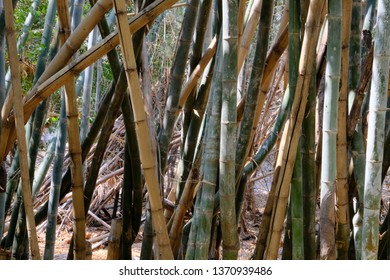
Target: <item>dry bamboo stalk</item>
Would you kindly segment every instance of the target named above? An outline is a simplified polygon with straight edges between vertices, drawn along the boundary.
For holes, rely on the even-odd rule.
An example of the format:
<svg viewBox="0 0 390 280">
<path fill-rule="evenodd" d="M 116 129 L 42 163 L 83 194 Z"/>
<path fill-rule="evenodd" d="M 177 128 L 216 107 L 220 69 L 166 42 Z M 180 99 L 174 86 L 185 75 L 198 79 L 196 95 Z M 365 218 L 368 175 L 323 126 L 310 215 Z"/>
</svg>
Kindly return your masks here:
<svg viewBox="0 0 390 280">
<path fill-rule="evenodd" d="M 245 23 L 246 2 L 247 1 L 239 1 L 238 8 L 238 20 L 237 18 L 238 26 L 238 46 L 240 46 L 240 44 L 242 37 L 244 29 Z"/>
<path fill-rule="evenodd" d="M 86 255 L 85 230 L 86 232 L 84 205 L 83 176 L 83 171 L 81 153 L 81 148 L 79 131 L 77 99 L 74 78 L 70 78 L 65 84 L 66 110 L 68 126 L 68 133 L 69 151 L 72 161 L 72 193 L 73 217 L 74 221 L 73 225 L 74 239 L 74 250 L 76 259 L 85 259 Z M 71 25 L 68 5 L 65 0 L 57 0 L 58 14 L 60 25 L 60 38 L 62 43 L 69 48 L 71 46 L 68 40 L 70 36 Z"/>
<path fill-rule="evenodd" d="M 217 37 L 215 36 L 211 42 L 203 56 L 193 71 L 188 80 L 184 86 L 182 91 L 181 91 L 179 103 L 178 109 L 179 107 L 178 114 L 179 114 L 185 103 L 188 97 L 191 93 L 192 91 L 195 87 L 199 78 L 200 78 L 208 64 L 214 56 L 216 52 L 217 46 Z"/>
<path fill-rule="evenodd" d="M 115 31 L 101 41 L 92 48 L 81 55 L 69 65 L 65 67 L 65 63 L 58 67 L 62 69 L 52 74 L 51 77 L 41 84 L 36 86 L 30 91 L 25 99 L 24 108 L 25 123 L 26 122 L 39 103 L 44 100 L 57 90 L 64 85 L 67 80 L 83 71 L 86 68 L 113 49 L 119 44 L 119 39 L 117 31 Z M 132 34 L 156 18 L 157 16 L 177 2 L 179 0 L 157 0 L 148 6 L 135 16 L 130 19 L 128 24 Z M 4 118 L 3 121 L 3 127 L 0 145 L 0 158 L 2 158 L 9 152 L 13 145 L 15 140 L 15 133 L 13 125 L 13 120 L 14 116 L 10 115 L 8 119 Z M 82 22 L 79 26 L 83 26 Z M 72 58 L 70 55 L 68 59 Z"/>
<path fill-rule="evenodd" d="M 244 63 L 244 61 L 249 51 L 250 45 L 254 36 L 260 17 L 262 0 L 255 0 L 251 8 L 251 9 L 247 22 L 243 31 L 243 32 L 240 37 L 241 37 L 239 46 L 238 59 L 238 71 L 241 71 L 241 69 Z"/>
<path fill-rule="evenodd" d="M 123 223 L 122 219 L 116 219 L 112 220 L 112 225 L 109 238 L 108 241 L 107 260 L 119 260 L 120 256 L 120 243 L 122 231 Z"/>
<path fill-rule="evenodd" d="M 88 213 L 91 217 L 97 221 L 105 227 L 110 230 L 111 228 L 112 227 L 105 222 L 92 212 L 90 211 L 88 211 Z"/>
<path fill-rule="evenodd" d="M 160 194 L 159 187 L 158 172 L 155 159 L 153 154 L 147 118 L 144 108 L 142 93 L 140 88 L 136 62 L 132 40 L 132 35 L 128 26 L 128 21 L 126 13 L 126 7 L 123 0 L 113 0 L 115 10 L 117 18 L 117 25 L 121 48 L 123 61 L 130 92 L 130 96 L 134 114 L 134 119 L 136 126 L 136 133 L 139 150 L 140 159 L 143 167 L 145 180 L 149 195 L 149 199 L 152 215 L 152 222 L 154 231 L 156 235 L 155 259 L 173 259 L 173 255 L 171 249 L 163 211 L 163 207 Z"/>
<path fill-rule="evenodd" d="M 15 114 L 15 124 L 18 143 L 18 147 L 20 159 L 20 167 L 23 201 L 25 210 L 28 236 L 32 259 L 37 260 L 41 259 L 39 249 L 35 222 L 34 217 L 32 197 L 28 163 L 27 146 L 24 125 L 24 120 L 22 104 L 22 91 L 20 77 L 19 61 L 18 56 L 17 49 L 15 25 L 14 20 L 13 9 L 11 1 L 4 1 L 4 8 L 6 33 L 11 74 L 12 90 L 13 94 L 9 95 L 12 101 Z"/>
<path fill-rule="evenodd" d="M 280 144 L 282 145 L 280 150 L 282 159 L 279 176 L 275 177 L 273 184 L 276 184 L 276 198 L 273 211 L 270 229 L 267 240 L 267 249 L 265 253 L 267 259 L 277 259 L 280 240 L 283 229 L 283 223 L 285 218 L 288 198 L 293 168 L 295 161 L 298 143 L 300 135 L 301 127 L 304 116 L 307 100 L 308 92 L 313 65 L 313 61 L 315 58 L 315 51 L 320 28 L 320 17 L 318 17 L 324 6 L 325 0 L 311 1 L 306 25 L 299 66 L 299 75 L 296 88 L 294 101 L 292 107 L 286 133 L 287 134 L 286 141 Z"/>
<path fill-rule="evenodd" d="M 273 77 L 275 69 L 276 69 L 277 63 L 282 55 L 285 51 L 287 47 L 288 43 L 288 26 L 283 26 L 281 31 L 279 33 L 281 34 L 277 38 L 269 51 L 267 55 L 266 64 L 261 84 L 261 94 L 264 98 L 267 93 Z M 243 98 L 238 105 L 238 119 L 241 119 L 245 103 Z M 257 123 L 256 121 L 253 123 Z"/>
<path fill-rule="evenodd" d="M 337 257 L 339 259 L 348 259 L 349 235 L 350 230 L 349 221 L 349 209 L 348 186 L 348 155 L 347 132 L 348 104 L 348 93 L 349 59 L 349 48 L 351 28 L 352 8 L 352 0 L 344 0 L 342 4 L 342 45 L 341 78 L 341 86 L 339 94 L 338 107 L 337 149 L 336 188 L 336 203 L 338 227 L 336 231 L 337 233 L 336 239 Z"/>
<path fill-rule="evenodd" d="M 88 242 L 93 243 L 98 242 L 109 237 L 110 233 L 105 233 L 107 234 L 104 234 L 88 239 Z"/>
<path fill-rule="evenodd" d="M 124 167 L 120 168 L 100 178 L 96 183 L 97 186 L 102 184 L 104 183 L 113 177 L 121 175 L 124 173 L 124 168 L 122 168 Z"/>
</svg>

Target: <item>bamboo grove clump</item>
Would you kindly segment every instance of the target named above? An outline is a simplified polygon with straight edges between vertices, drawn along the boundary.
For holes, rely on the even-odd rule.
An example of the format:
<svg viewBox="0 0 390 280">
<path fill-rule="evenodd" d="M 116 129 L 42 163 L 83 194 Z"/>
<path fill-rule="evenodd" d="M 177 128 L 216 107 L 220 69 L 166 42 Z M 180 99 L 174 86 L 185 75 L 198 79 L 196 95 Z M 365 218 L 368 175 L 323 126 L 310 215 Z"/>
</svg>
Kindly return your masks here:
<svg viewBox="0 0 390 280">
<path fill-rule="evenodd" d="M 107 242 L 106 259 L 350 259 L 357 260 L 390 258 L 388 169 L 390 165 L 389 61 L 390 57 L 390 0 L 371 1 L 209 0 L 148 0 L 32 1 L 22 0 L 0 1 L 0 252 L 3 259 L 56 259 L 66 235 L 66 259 L 96 259 L 94 251 Z"/>
</svg>

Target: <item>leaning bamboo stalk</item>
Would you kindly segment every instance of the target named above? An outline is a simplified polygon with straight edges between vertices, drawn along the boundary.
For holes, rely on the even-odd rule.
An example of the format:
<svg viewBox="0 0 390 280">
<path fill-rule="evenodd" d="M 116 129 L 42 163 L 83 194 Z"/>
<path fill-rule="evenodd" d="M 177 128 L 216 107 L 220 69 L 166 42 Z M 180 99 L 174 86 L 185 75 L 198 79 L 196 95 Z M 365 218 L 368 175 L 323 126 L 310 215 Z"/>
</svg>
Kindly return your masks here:
<svg viewBox="0 0 390 280">
<path fill-rule="evenodd" d="M 240 40 L 238 56 L 238 71 L 240 71 L 244 63 L 244 61 L 249 51 L 251 42 L 255 33 L 258 22 L 260 18 L 261 10 L 262 0 L 256 0 L 252 3 L 251 7 L 245 27 Z"/>
<path fill-rule="evenodd" d="M 385 125 L 386 101 L 388 88 L 390 53 L 390 36 L 388 36 L 390 29 L 389 21 L 390 21 L 390 0 L 378 0 L 377 26 L 375 38 L 373 69 L 369 110 L 370 116 L 368 120 L 368 127 L 365 176 L 364 197 L 363 229 L 362 234 L 362 259 L 377 259 L 379 238 L 379 219 L 382 181 L 381 181 L 383 153 L 384 131 Z"/>
<path fill-rule="evenodd" d="M 78 120 L 78 111 L 76 91 L 74 80 L 74 78 L 68 80 L 65 85 L 65 92 L 66 112 L 68 124 L 68 135 L 69 151 L 72 161 L 72 167 L 71 171 L 72 175 L 72 187 L 73 215 L 74 221 L 73 225 L 74 239 L 74 250 L 76 259 L 85 259 L 86 250 L 85 235 L 86 226 L 85 221 L 83 181 L 83 172 L 79 129 Z M 70 31 L 71 25 L 67 2 L 64 0 L 57 0 L 57 4 L 60 27 L 60 39 L 63 44 L 65 44 L 70 36 Z M 41 77 L 45 74 L 45 70 Z M 52 62 L 55 60 L 55 57 Z"/>
<path fill-rule="evenodd" d="M 108 36 L 67 66 L 66 67 L 64 62 L 55 73 L 51 73 L 50 78 L 45 80 L 42 84 L 38 85 L 31 90 L 26 97 L 24 106 L 25 120 L 26 121 L 40 102 L 45 99 L 65 84 L 67 80 L 82 71 L 98 59 L 106 54 L 119 44 L 119 39 L 117 31 L 114 31 Z M 129 26 L 132 33 L 136 32 L 138 30 L 154 19 L 160 14 L 174 4 L 178 0 L 158 0 L 145 8 L 139 13 L 129 20 Z M 13 117 L 11 114 L 2 128 L 3 129 L 0 144 L 0 158 L 3 158 L 4 155 L 10 151 L 15 139 L 15 134 L 12 122 L 13 122 Z M 71 54 L 68 59 L 70 59 L 73 54 Z"/>
<path fill-rule="evenodd" d="M 171 259 L 173 258 L 164 217 L 163 208 L 160 195 L 157 175 L 158 173 L 154 157 L 153 156 L 147 119 L 142 98 L 142 94 L 139 83 L 131 33 L 128 27 L 128 20 L 126 14 L 126 7 L 124 1 L 118 1 L 114 0 L 113 2 L 117 17 L 118 31 L 120 37 L 121 47 L 126 75 L 130 91 L 130 96 L 134 114 L 134 118 L 136 125 L 136 132 L 140 154 L 140 158 L 144 172 L 145 179 L 149 195 L 150 204 L 153 216 L 152 219 L 153 226 L 156 236 L 155 258 L 159 259 Z"/>
<path fill-rule="evenodd" d="M 348 191 L 348 155 L 347 132 L 348 100 L 348 82 L 342 82 L 339 94 L 338 107 L 338 122 L 336 151 L 337 157 L 336 182 L 336 195 L 337 221 L 336 239 L 337 259 L 348 259 L 348 252 L 350 236 L 349 202 Z M 342 3 L 342 33 L 341 66 L 340 81 L 348 81 L 349 73 L 349 53 L 352 7 L 352 0 L 344 0 Z"/>
<path fill-rule="evenodd" d="M 274 6 L 272 1 L 263 1 L 262 3 L 259 27 L 256 35 L 257 41 L 255 50 L 254 63 L 251 73 L 248 87 L 245 98 L 245 102 L 243 116 L 240 127 L 236 150 L 236 164 L 235 169 L 236 183 L 238 181 L 245 163 L 246 158 L 250 151 L 260 117 L 265 101 L 267 92 L 261 92 L 260 90 L 265 73 L 267 53 L 269 42 L 269 36 L 271 28 L 272 17 Z"/>
<path fill-rule="evenodd" d="M 32 259 L 41 259 L 38 244 L 37 234 L 35 225 L 31 189 L 28 164 L 27 147 L 24 128 L 24 118 L 22 104 L 22 93 L 18 63 L 18 57 L 16 43 L 16 35 L 12 4 L 11 1 L 4 1 L 4 8 L 8 54 L 10 62 L 12 87 L 13 92 L 9 95 L 13 100 L 13 105 L 15 113 L 15 124 L 18 143 L 19 155 L 21 159 L 20 164 L 23 194 L 23 200 L 27 221 L 27 229 L 31 252 Z"/>
<path fill-rule="evenodd" d="M 217 40 L 216 36 L 215 36 L 204 54 L 185 84 L 181 92 L 179 100 L 179 105 L 178 107 L 179 111 L 183 108 L 186 101 L 190 94 L 197 84 L 198 81 L 207 66 L 216 53 L 217 45 Z"/>
<path fill-rule="evenodd" d="M 311 74 L 314 69 L 312 61 L 315 59 L 315 51 L 320 28 L 320 21 L 321 17 L 317 16 L 320 14 L 324 4 L 324 0 L 311 1 L 308 14 L 308 18 L 306 24 L 299 66 L 299 76 L 296 89 L 295 96 L 291 111 L 290 121 L 286 127 L 287 131 L 287 141 L 283 144 L 282 163 L 280 167 L 280 172 L 278 177 L 273 177 L 277 184 L 276 191 L 277 197 L 271 225 L 272 225 L 268 240 L 268 248 L 266 252 L 267 259 L 276 259 L 280 240 L 283 227 L 283 223 L 286 212 L 287 201 L 292 173 L 292 169 L 288 167 L 293 165 L 296 157 L 297 147 L 302 123 L 304 116 L 310 82 Z"/>
</svg>

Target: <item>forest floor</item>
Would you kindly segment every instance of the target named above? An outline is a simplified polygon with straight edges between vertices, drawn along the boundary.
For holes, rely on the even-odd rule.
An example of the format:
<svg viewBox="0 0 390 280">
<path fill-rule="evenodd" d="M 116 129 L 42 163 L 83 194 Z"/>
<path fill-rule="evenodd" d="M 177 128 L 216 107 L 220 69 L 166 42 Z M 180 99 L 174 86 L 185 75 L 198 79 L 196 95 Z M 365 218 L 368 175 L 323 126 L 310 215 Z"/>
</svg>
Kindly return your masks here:
<svg viewBox="0 0 390 280">
<path fill-rule="evenodd" d="M 261 218 L 266 202 L 272 179 L 272 172 L 273 168 L 270 160 L 270 163 L 262 166 L 256 175 L 255 179 L 251 184 L 248 192 L 246 204 L 244 207 L 244 211 L 241 217 L 239 237 L 240 241 L 239 260 L 246 260 L 251 258 L 255 248 Z M 89 217 L 90 221 L 87 228 L 86 239 L 92 243 L 92 260 L 107 260 L 108 237 L 109 231 L 107 226 L 102 225 L 104 221 Z M 58 227 L 55 248 L 55 259 L 60 260 L 66 260 L 72 233 L 72 227 L 68 211 L 67 214 L 60 213 L 62 220 Z M 142 237 L 139 233 L 132 247 L 133 259 L 139 259 L 142 241 Z M 38 237 L 42 255 L 43 255 L 45 239 L 45 223 L 38 227 Z"/>
<path fill-rule="evenodd" d="M 256 189 L 256 200 L 260 202 L 258 207 L 252 211 L 246 210 L 245 214 L 241 220 L 239 239 L 240 237 L 240 244 L 239 259 L 244 260 L 250 259 L 254 251 L 256 244 L 256 238 L 259 226 L 267 195 L 267 189 L 261 188 Z M 96 225 L 87 227 L 86 239 L 92 243 L 92 260 L 107 260 L 108 237 L 109 231 L 107 227 Z M 71 225 L 63 225 L 62 230 L 58 231 L 55 247 L 55 260 L 66 260 L 72 233 Z M 132 247 L 133 260 L 139 259 L 142 242 L 142 236 L 139 234 Z M 41 255 L 43 255 L 45 240 L 45 230 L 40 230 L 38 237 L 41 251 Z M 261 201 L 259 201 L 258 197 L 261 197 Z"/>
</svg>

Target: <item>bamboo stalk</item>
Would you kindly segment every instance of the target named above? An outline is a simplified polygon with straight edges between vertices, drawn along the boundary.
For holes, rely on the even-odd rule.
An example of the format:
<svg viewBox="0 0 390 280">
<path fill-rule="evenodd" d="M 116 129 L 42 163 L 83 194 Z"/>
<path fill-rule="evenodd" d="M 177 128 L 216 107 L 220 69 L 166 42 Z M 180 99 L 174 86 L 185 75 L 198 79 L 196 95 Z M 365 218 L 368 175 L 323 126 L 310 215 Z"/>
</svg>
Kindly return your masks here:
<svg viewBox="0 0 390 280">
<path fill-rule="evenodd" d="M 217 46 L 217 40 L 216 36 L 215 36 L 204 54 L 185 84 L 181 92 L 179 101 L 178 112 L 180 112 L 181 108 L 183 108 L 186 101 L 188 97 L 197 84 L 198 80 L 201 76 L 209 63 L 214 56 L 216 52 Z"/>
<path fill-rule="evenodd" d="M 15 115 L 15 123 L 19 152 L 21 158 L 20 163 L 23 193 L 23 200 L 27 222 L 27 229 L 32 259 L 41 259 L 38 244 L 37 234 L 35 226 L 34 215 L 32 201 L 31 187 L 29 173 L 27 150 L 27 146 L 24 128 L 24 115 L 22 105 L 22 93 L 18 63 L 18 57 L 16 43 L 16 35 L 12 4 L 11 1 L 4 1 L 4 7 L 6 30 L 8 52 L 10 63 L 12 83 L 12 92 L 9 96 L 12 98 Z"/>
<path fill-rule="evenodd" d="M 62 171 L 66 144 L 67 134 L 66 111 L 65 104 L 64 95 L 62 95 L 62 102 L 61 106 L 60 119 L 57 130 L 57 138 L 55 150 L 55 159 L 53 164 L 53 168 L 50 187 L 49 200 L 50 208 L 49 206 L 47 214 L 46 237 L 44 255 L 44 259 L 54 259 L 54 247 L 56 239 L 56 227 L 57 223 L 58 209 L 60 193 L 60 189 L 62 177 Z"/>
<path fill-rule="evenodd" d="M 338 129 L 337 125 L 338 107 L 338 98 L 340 77 L 342 40 L 341 29 L 342 7 L 340 1 L 329 1 L 328 8 L 329 17 L 328 26 L 329 30 L 332 30 L 332 36 L 328 37 L 327 60 L 325 82 L 324 113 L 323 126 L 323 138 L 322 155 L 323 159 L 321 171 L 320 232 L 320 251 L 321 259 L 336 259 L 335 228 L 335 204 L 336 182 L 336 163 L 337 159 L 336 154 L 336 137 Z"/>
<path fill-rule="evenodd" d="M 383 153 L 384 132 L 386 107 L 386 101 L 388 89 L 390 51 L 390 36 L 388 36 L 390 29 L 389 23 L 390 19 L 390 1 L 386 0 L 378 0 L 377 25 L 374 50 L 373 70 L 371 86 L 371 91 L 369 107 L 369 112 L 367 141 L 364 198 L 363 228 L 362 235 L 362 259 L 377 259 L 379 238 L 379 223 L 378 225 L 380 211 L 381 189 L 382 182 L 381 181 Z"/>
<path fill-rule="evenodd" d="M 86 230 L 84 204 L 84 196 L 83 185 L 84 187 L 83 172 L 79 129 L 78 120 L 78 111 L 76 91 L 74 80 L 74 78 L 66 82 L 65 87 L 65 93 L 66 111 L 68 126 L 68 135 L 69 151 L 72 161 L 72 167 L 71 171 L 72 175 L 72 185 L 73 217 L 74 221 L 73 226 L 75 259 L 85 259 L 86 253 L 85 232 Z M 68 6 L 66 0 L 57 0 L 58 13 L 60 25 L 60 40 L 68 48 L 70 47 L 68 39 L 70 38 L 70 16 L 68 10 Z M 41 78 L 45 76 L 46 71 L 42 74 Z M 56 59 L 57 55 L 52 61 L 52 64 Z M 46 68 L 49 69 L 50 65 Z"/>
<path fill-rule="evenodd" d="M 154 157 L 153 157 L 148 125 L 141 92 L 139 83 L 135 58 L 130 29 L 128 27 L 128 20 L 126 14 L 126 7 L 124 1 L 114 1 L 113 2 L 117 17 L 118 31 L 120 36 L 121 46 L 126 75 L 130 91 L 130 96 L 133 109 L 140 155 L 140 158 L 143 169 L 148 191 L 152 213 L 152 218 L 153 228 L 156 234 L 156 244 L 155 257 L 158 259 L 171 259 L 173 258 L 164 217 L 162 204 L 158 184 L 157 170 Z"/>
<path fill-rule="evenodd" d="M 237 112 L 236 108 L 237 100 L 237 83 L 238 69 L 237 65 L 239 32 L 237 22 L 239 17 L 238 12 L 239 5 L 238 1 L 234 1 L 222 0 L 222 15 L 223 19 L 222 28 L 222 55 L 223 59 L 222 68 L 222 96 L 221 119 L 220 153 L 219 160 L 219 181 L 221 225 L 223 242 L 223 259 L 237 259 L 239 246 L 238 234 L 236 229 L 237 227 L 235 203 L 235 166 L 236 160 L 235 153 L 235 149 L 237 141 Z"/>
<path fill-rule="evenodd" d="M 217 59 L 212 83 L 207 116 L 205 120 L 204 151 L 203 150 L 200 176 L 201 178 L 200 191 L 197 192 L 197 200 L 195 204 L 193 225 L 191 227 L 189 247 L 187 251 L 186 259 L 207 259 L 211 242 L 212 222 L 214 210 L 215 202 L 214 196 L 216 191 L 218 175 L 219 146 L 220 144 L 220 127 L 221 123 L 220 119 L 221 101 L 221 84 L 222 76 L 221 69 L 222 63 L 221 59 Z M 221 53 L 221 43 L 219 46 L 218 53 Z"/>
<path fill-rule="evenodd" d="M 315 58 L 315 49 L 318 38 L 320 28 L 321 17 L 318 16 L 323 8 L 324 1 L 320 0 L 310 2 L 308 17 L 305 27 L 305 31 L 299 65 L 299 75 L 294 101 L 292 105 L 290 120 L 289 124 L 286 126 L 287 132 L 286 142 L 282 142 L 282 146 L 280 150 L 280 154 L 282 164 L 280 167 L 280 172 L 278 177 L 274 176 L 275 183 L 277 184 L 276 191 L 277 197 L 271 225 L 271 231 L 268 238 L 268 249 L 266 252 L 267 259 L 276 259 L 286 211 L 286 207 L 292 173 L 292 169 L 287 167 L 293 166 L 295 160 L 300 131 L 306 107 L 308 92 L 312 71 L 314 71 L 312 62 Z"/>
<path fill-rule="evenodd" d="M 119 260 L 120 258 L 120 244 L 122 229 L 123 223 L 122 219 L 113 219 L 110 234 L 108 241 L 107 260 Z"/>
<path fill-rule="evenodd" d="M 160 154 L 159 158 L 161 171 L 164 173 L 166 168 L 169 149 L 169 145 L 176 122 L 178 114 L 178 109 L 180 94 L 182 86 L 186 64 L 195 27 L 197 13 L 200 0 L 189 0 L 185 12 L 181 31 L 179 37 L 171 72 L 170 80 L 167 97 L 167 100 L 164 112 L 162 127 L 158 137 L 158 141 L 160 149 Z"/>
<path fill-rule="evenodd" d="M 240 127 L 236 150 L 236 159 L 235 174 L 237 183 L 241 174 L 247 157 L 250 151 L 262 110 L 265 102 L 265 97 L 268 91 L 262 92 L 260 90 L 268 69 L 266 69 L 267 61 L 267 53 L 269 41 L 269 36 L 271 28 L 272 17 L 274 5 L 272 1 L 262 1 L 261 14 L 258 31 L 257 32 L 257 42 L 255 52 L 254 63 L 250 77 L 248 89 L 246 93 L 243 117 Z"/>
<path fill-rule="evenodd" d="M 238 59 L 238 71 L 241 71 L 241 69 L 244 63 L 244 61 L 249 51 L 250 45 L 256 30 L 257 25 L 260 18 L 262 4 L 262 0 L 256 0 L 251 4 L 250 9 L 248 15 L 247 21 L 245 25 L 244 30 L 242 34 L 239 46 Z"/>
<path fill-rule="evenodd" d="M 348 259 L 348 251 L 350 239 L 350 228 L 348 187 L 348 155 L 347 132 L 348 100 L 348 85 L 347 81 L 349 80 L 349 55 L 350 37 L 352 10 L 352 0 L 346 0 L 342 2 L 342 34 L 341 67 L 340 80 L 346 82 L 342 82 L 339 93 L 338 108 L 338 122 L 336 151 L 337 157 L 336 184 L 336 198 L 337 220 L 336 241 L 337 259 Z"/>
</svg>

